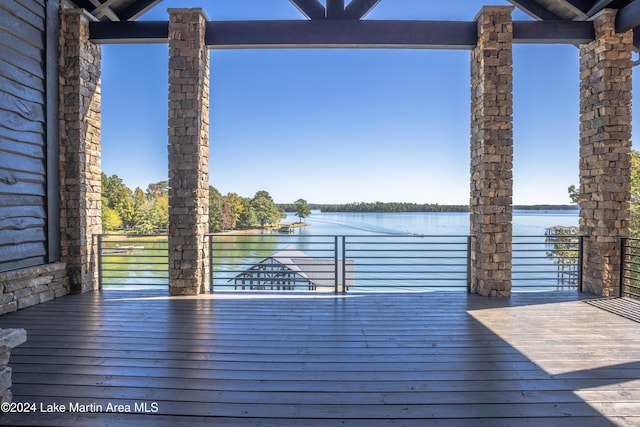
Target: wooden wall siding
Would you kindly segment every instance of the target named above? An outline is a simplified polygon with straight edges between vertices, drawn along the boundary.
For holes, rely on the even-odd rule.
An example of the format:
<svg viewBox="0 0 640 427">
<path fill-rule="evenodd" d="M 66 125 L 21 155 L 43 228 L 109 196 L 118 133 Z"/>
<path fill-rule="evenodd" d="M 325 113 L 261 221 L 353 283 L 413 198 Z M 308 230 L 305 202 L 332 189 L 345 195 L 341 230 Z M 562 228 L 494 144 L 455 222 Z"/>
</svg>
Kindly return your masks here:
<svg viewBox="0 0 640 427">
<path fill-rule="evenodd" d="M 46 111 L 45 43 L 46 23 L 45 0 L 0 0 L 0 272 L 43 264 L 47 261 L 46 136 Z"/>
</svg>

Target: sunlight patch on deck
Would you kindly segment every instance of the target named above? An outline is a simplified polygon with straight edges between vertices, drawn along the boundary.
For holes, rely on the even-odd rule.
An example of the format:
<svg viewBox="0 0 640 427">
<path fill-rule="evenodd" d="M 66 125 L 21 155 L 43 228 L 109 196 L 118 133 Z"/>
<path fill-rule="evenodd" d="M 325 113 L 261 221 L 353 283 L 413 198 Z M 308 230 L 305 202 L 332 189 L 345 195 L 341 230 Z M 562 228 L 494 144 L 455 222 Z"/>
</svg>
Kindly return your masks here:
<svg viewBox="0 0 640 427">
<path fill-rule="evenodd" d="M 640 327 L 637 323 L 591 306 L 579 301 L 485 309 L 469 311 L 470 315 L 523 354 L 547 373 L 554 375 L 560 375 L 576 371 L 596 369 L 624 364 L 640 362 Z"/>
<path fill-rule="evenodd" d="M 540 304 L 469 311 L 470 315 L 520 352 L 555 379 L 570 381 L 588 377 L 593 385 L 573 390 L 575 395 L 604 416 L 616 414 L 615 418 L 607 417 L 614 425 L 626 427 L 635 426 L 640 415 L 640 407 L 637 403 L 640 396 L 640 379 L 628 378 L 640 368 L 640 324 L 578 301 L 558 303 Z"/>
</svg>

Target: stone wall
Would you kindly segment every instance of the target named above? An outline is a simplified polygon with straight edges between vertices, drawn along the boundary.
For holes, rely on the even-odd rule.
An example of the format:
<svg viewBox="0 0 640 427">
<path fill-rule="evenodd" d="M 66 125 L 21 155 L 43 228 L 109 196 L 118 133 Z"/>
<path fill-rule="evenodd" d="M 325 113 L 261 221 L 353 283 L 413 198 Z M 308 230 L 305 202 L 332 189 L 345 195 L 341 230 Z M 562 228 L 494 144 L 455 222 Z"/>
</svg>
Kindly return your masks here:
<svg viewBox="0 0 640 427">
<path fill-rule="evenodd" d="M 622 34 L 615 34 L 615 11 L 606 9 L 593 18 L 596 35 L 596 40 L 580 47 L 581 104 L 580 145 L 580 231 L 584 236 L 584 290 L 605 296 L 616 296 L 619 290 L 620 254 L 620 238 L 629 236 L 630 206 L 630 171 L 631 123 L 632 31 Z"/>
<path fill-rule="evenodd" d="M 10 389 L 12 385 L 12 371 L 8 364 L 10 357 L 11 350 L 26 341 L 27 335 L 25 329 L 0 329 L 0 403 L 12 402 L 12 394 Z"/>
<path fill-rule="evenodd" d="M 69 282 L 66 276 L 66 266 L 62 263 L 54 263 L 0 273 L 0 315 L 9 313 L 63 296 L 69 294 Z"/>
<path fill-rule="evenodd" d="M 100 138 L 101 121 L 100 104 L 100 82 L 101 48 L 89 40 L 89 24 L 91 17 L 81 9 L 61 9 L 60 66 L 60 198 L 61 256 L 68 269 L 71 292 L 85 292 L 98 289 L 97 247 L 95 236 L 102 233 L 101 218 L 101 189 Z"/>
<path fill-rule="evenodd" d="M 209 161 L 209 51 L 205 44 L 206 17 L 200 9 L 169 9 L 169 188 L 169 282 L 171 295 L 195 295 L 208 290 L 208 256 L 205 236 L 208 232 L 209 210 L 208 202 L 209 186 L 208 177 Z"/>
<path fill-rule="evenodd" d="M 513 142 L 512 47 L 512 7 L 483 7 L 476 20 L 478 25 L 478 44 L 471 54 L 472 101 L 471 106 L 471 175 L 470 210 L 472 244 L 471 253 L 471 291 L 484 296 L 509 296 L 511 291 L 512 245 L 512 194 Z"/>
</svg>

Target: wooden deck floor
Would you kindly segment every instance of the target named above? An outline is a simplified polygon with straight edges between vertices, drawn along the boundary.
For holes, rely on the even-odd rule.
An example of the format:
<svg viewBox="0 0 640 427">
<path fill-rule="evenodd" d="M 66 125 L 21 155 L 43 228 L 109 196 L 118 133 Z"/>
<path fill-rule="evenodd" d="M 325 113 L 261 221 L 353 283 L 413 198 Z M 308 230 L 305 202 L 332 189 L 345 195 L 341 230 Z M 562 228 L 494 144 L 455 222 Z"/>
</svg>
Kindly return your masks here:
<svg viewBox="0 0 640 427">
<path fill-rule="evenodd" d="M 459 293 L 332 295 L 301 296 L 284 294 L 177 298 L 143 292 L 108 292 L 71 296 L 0 318 L 0 327 L 25 327 L 29 340 L 12 353 L 14 401 L 36 404 L 37 413 L 0 415 L 0 425 L 75 426 L 351 426 L 640 426 L 640 324 L 581 301 L 576 294 L 520 294 L 508 299 L 491 299 Z M 67 413 L 42 413 L 53 403 L 65 406 Z M 101 408 L 103 413 L 82 412 Z"/>
</svg>

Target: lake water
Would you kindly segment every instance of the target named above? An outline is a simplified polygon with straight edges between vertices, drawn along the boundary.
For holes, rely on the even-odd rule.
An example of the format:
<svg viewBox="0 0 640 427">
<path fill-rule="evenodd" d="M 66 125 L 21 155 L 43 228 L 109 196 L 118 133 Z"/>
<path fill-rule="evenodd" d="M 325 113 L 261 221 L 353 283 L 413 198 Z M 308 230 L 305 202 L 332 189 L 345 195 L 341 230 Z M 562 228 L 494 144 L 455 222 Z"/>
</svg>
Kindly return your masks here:
<svg viewBox="0 0 640 427">
<path fill-rule="evenodd" d="M 341 284 L 347 282 L 350 291 L 453 289 L 465 289 L 467 284 L 467 238 L 470 226 L 470 215 L 466 212 L 426 213 L 330 213 L 314 212 L 305 220 L 309 226 L 297 228 L 291 236 L 271 233 L 265 235 L 229 236 L 219 237 L 214 251 L 221 263 L 216 274 L 221 291 L 227 285 L 235 291 L 239 282 L 232 279 L 261 263 L 263 259 L 285 249 L 283 258 L 297 250 L 317 259 L 330 259 L 335 256 L 353 263 L 349 274 L 353 280 L 342 278 Z M 513 216 L 513 278 L 514 288 L 530 290 L 574 289 L 577 277 L 576 270 L 577 246 L 567 241 L 551 242 L 545 236 L 546 228 L 578 226 L 580 213 L 576 210 L 517 210 Z M 293 224 L 298 218 L 291 214 L 284 220 Z M 235 268 L 224 268 L 224 262 L 236 264 Z M 308 274 L 324 275 L 316 270 Z M 256 275 L 246 274 L 256 281 Z M 335 240 L 334 236 L 346 236 Z"/>
<path fill-rule="evenodd" d="M 312 277 L 319 284 L 316 290 L 334 290 L 328 282 L 335 283 L 335 258 L 348 261 L 352 265 L 343 268 L 349 273 L 338 280 L 340 286 L 346 283 L 351 291 L 410 291 L 434 289 L 465 289 L 467 282 L 467 237 L 469 233 L 469 213 L 329 213 L 313 212 L 306 220 L 309 226 L 296 228 L 293 234 L 270 232 L 263 234 L 224 234 L 215 236 L 213 246 L 214 291 L 237 291 L 245 288 L 235 279 L 284 249 L 285 258 L 300 257 L 300 253 L 309 258 L 298 258 L 296 268 L 307 268 L 306 278 Z M 576 211 L 515 211 L 513 217 L 514 250 L 513 271 L 513 289 L 538 290 L 575 289 L 577 248 L 562 241 L 559 246 L 545 238 L 545 229 L 556 226 L 577 226 L 580 214 Z M 152 242 L 147 239 L 136 242 L 134 238 L 111 244 L 112 249 L 116 245 L 144 246 L 144 251 L 135 253 L 112 253 L 104 256 L 102 265 L 107 287 L 156 286 L 167 286 L 166 258 L 158 256 L 166 251 L 166 237 L 160 242 Z M 297 275 L 294 290 L 308 290 L 308 284 Z M 246 290 L 275 289 L 269 281 L 267 286 L 246 286 Z M 297 217 L 290 215 L 284 220 L 292 223 L 297 221 Z"/>
<path fill-rule="evenodd" d="M 329 235 L 356 234 L 413 234 L 436 235 L 468 235 L 470 227 L 469 212 L 422 213 L 324 213 L 314 211 L 305 221 L 311 225 L 296 231 L 302 234 Z M 527 236 L 544 236 L 546 228 L 556 226 L 578 226 L 579 218 L 579 210 L 516 210 L 513 215 L 513 234 Z M 285 221 L 292 222 L 299 221 L 296 216 L 290 214 Z"/>
</svg>

